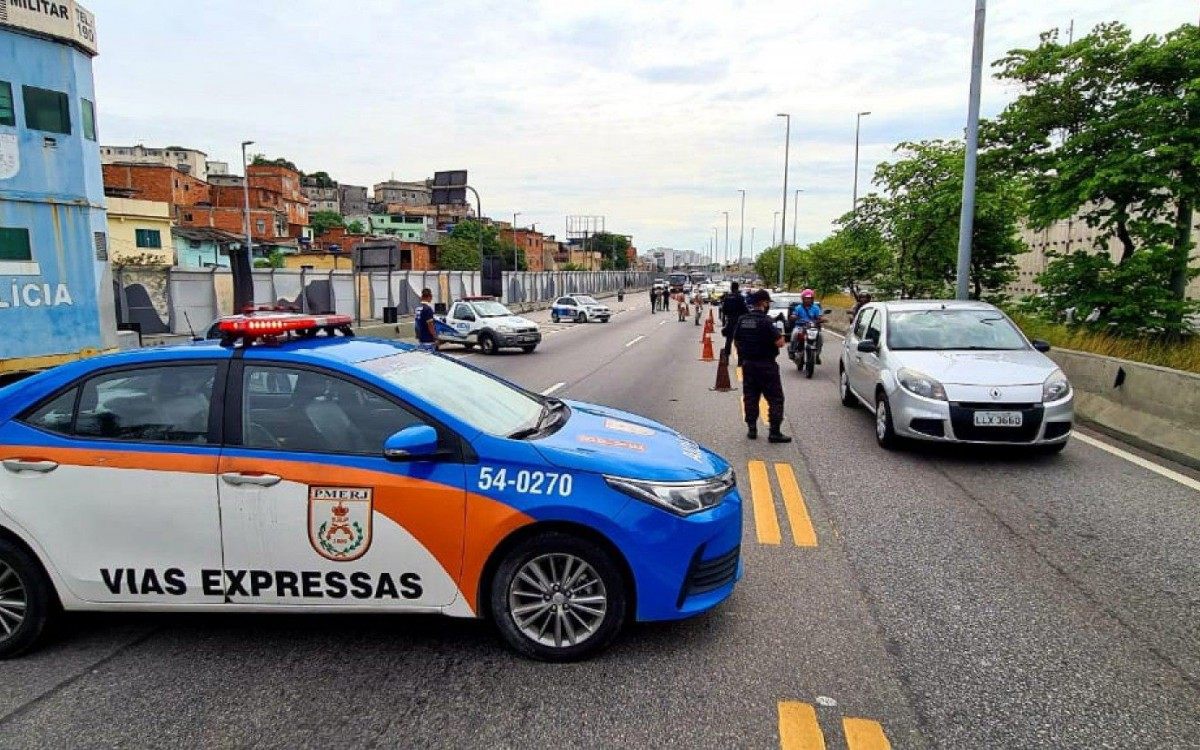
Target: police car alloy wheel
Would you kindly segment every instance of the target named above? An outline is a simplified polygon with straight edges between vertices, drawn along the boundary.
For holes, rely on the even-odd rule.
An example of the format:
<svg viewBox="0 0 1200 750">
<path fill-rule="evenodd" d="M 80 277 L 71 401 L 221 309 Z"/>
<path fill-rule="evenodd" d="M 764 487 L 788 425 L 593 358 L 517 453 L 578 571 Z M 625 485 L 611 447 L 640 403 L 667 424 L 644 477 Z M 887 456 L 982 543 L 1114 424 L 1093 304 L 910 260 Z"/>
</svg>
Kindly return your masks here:
<svg viewBox="0 0 1200 750">
<path fill-rule="evenodd" d="M 497 347 L 495 339 L 492 334 L 485 332 L 479 335 L 478 340 L 481 352 L 488 355 L 493 354 L 497 351 Z"/>
<path fill-rule="evenodd" d="M 490 597 L 491 615 L 505 641 L 523 655 L 540 660 L 562 662 L 582 659 L 603 649 L 619 632 L 626 618 L 627 603 L 624 579 L 609 553 L 593 542 L 566 534 L 553 532 L 525 540 L 512 549 L 500 565 L 493 579 Z"/>
<path fill-rule="evenodd" d="M 6 539 L 0 539 L 0 659 L 18 655 L 27 650 L 38 641 L 44 630 L 51 610 L 50 585 L 36 560 L 22 548 Z"/>
</svg>

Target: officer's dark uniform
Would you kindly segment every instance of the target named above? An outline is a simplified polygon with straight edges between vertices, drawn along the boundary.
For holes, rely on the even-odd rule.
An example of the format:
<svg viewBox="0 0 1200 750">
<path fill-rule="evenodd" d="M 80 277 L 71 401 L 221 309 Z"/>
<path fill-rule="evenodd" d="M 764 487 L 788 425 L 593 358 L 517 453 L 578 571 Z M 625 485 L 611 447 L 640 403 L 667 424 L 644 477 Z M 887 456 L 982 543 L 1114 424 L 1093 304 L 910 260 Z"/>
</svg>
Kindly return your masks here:
<svg viewBox="0 0 1200 750">
<path fill-rule="evenodd" d="M 765 312 L 753 309 L 738 320 L 734 334 L 734 339 L 738 355 L 738 363 L 742 370 L 744 413 L 748 426 L 748 437 L 757 438 L 757 423 L 760 413 L 760 397 L 768 402 L 769 439 L 773 442 L 788 442 L 792 438 L 782 435 L 780 428 L 783 418 L 784 397 L 777 358 L 782 337 Z M 764 290 L 752 295 L 751 304 L 757 299 L 770 298 Z"/>
<path fill-rule="evenodd" d="M 727 355 L 733 342 L 738 320 L 749 312 L 746 303 L 738 290 L 734 288 L 725 295 L 721 304 L 721 315 L 723 323 L 722 333 L 726 338 L 725 351 Z"/>
</svg>

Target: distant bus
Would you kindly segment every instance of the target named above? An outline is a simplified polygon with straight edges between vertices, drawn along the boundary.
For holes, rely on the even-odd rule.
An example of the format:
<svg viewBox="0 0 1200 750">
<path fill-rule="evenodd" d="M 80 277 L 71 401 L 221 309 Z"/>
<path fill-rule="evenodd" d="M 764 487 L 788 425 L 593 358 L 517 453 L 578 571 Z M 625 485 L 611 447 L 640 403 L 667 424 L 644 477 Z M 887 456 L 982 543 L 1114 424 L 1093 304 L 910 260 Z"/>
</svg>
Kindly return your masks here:
<svg viewBox="0 0 1200 750">
<path fill-rule="evenodd" d="M 667 279 L 669 289 L 672 293 L 682 291 L 684 286 L 688 283 L 688 273 L 670 273 Z"/>
<path fill-rule="evenodd" d="M 693 271 L 690 275 L 690 280 L 693 285 L 694 286 L 701 283 L 705 283 L 708 279 L 708 274 L 701 271 Z"/>
</svg>

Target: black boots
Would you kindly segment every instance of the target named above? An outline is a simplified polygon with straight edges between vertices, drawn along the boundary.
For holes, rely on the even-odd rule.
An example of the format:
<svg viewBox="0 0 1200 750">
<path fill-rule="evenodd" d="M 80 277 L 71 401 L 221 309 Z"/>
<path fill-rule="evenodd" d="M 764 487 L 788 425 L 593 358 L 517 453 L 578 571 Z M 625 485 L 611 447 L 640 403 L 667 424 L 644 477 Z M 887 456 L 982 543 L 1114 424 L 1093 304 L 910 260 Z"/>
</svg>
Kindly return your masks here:
<svg viewBox="0 0 1200 750">
<path fill-rule="evenodd" d="M 747 434 L 747 438 L 752 440 L 757 439 L 758 435 L 756 422 L 749 422 L 748 425 Z"/>
<path fill-rule="evenodd" d="M 769 432 L 768 439 L 769 443 L 788 443 L 792 442 L 792 438 L 782 433 L 778 426 L 772 426 Z"/>
</svg>

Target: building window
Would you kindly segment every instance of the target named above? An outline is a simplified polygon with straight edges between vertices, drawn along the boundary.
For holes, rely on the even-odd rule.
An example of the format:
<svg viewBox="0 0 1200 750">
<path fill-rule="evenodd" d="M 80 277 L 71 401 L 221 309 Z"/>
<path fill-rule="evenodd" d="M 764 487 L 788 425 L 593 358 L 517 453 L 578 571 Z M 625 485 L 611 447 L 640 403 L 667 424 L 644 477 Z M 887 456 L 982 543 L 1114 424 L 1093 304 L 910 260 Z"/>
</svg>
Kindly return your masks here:
<svg viewBox="0 0 1200 750">
<path fill-rule="evenodd" d="M 70 134 L 71 127 L 68 98 L 65 93 L 52 90 L 28 86 L 22 86 L 25 114 L 26 126 L 32 129 L 55 133 Z"/>
<path fill-rule="evenodd" d="M 12 228 L 0 227 L 0 261 L 31 261 L 32 257 L 29 230 L 24 228 Z"/>
<path fill-rule="evenodd" d="M 185 213 L 184 216 L 184 220 L 187 221 L 193 221 L 193 215 L 190 213 Z"/>
<path fill-rule="evenodd" d="M 15 126 L 15 109 L 12 94 L 11 84 L 6 81 L 0 81 L 0 125 Z"/>
<path fill-rule="evenodd" d="M 161 248 L 161 234 L 159 230 L 143 229 L 135 229 L 136 245 L 139 248 L 150 248 L 157 249 Z"/>
<path fill-rule="evenodd" d="M 82 124 L 84 137 L 89 140 L 96 141 L 97 139 L 94 104 L 90 101 L 86 99 L 81 99 L 82 109 Z"/>
<path fill-rule="evenodd" d="M 260 234 L 265 232 L 266 228 L 265 222 L 262 218 L 256 221 L 256 226 L 257 230 Z"/>
</svg>

